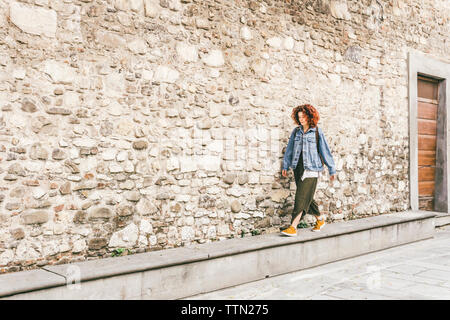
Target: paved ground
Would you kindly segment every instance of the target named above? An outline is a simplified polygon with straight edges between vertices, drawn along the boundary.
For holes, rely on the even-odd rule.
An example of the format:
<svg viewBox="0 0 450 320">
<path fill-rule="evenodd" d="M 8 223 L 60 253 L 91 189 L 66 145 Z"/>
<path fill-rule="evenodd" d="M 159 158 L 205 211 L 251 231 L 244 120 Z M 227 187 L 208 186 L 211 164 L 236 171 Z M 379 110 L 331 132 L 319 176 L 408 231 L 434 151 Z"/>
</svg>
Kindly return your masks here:
<svg viewBox="0 0 450 320">
<path fill-rule="evenodd" d="M 397 247 L 296 272 L 286 274 L 209 293 L 192 296 L 186 299 L 221 299 L 225 300 L 240 299 L 273 299 L 277 300 L 290 299 L 342 299 L 346 300 L 361 299 L 401 299 L 405 300 L 414 299 L 450 299 L 450 225 L 436 229 L 435 238 Z"/>
</svg>

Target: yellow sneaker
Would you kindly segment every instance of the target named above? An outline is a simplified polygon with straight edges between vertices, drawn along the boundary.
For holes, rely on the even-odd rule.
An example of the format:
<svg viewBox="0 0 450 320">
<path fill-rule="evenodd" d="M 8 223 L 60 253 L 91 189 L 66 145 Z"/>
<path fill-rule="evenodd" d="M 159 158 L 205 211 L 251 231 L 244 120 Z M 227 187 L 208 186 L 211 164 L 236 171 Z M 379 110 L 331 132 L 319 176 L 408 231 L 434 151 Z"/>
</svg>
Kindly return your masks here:
<svg viewBox="0 0 450 320">
<path fill-rule="evenodd" d="M 296 236 L 297 234 L 297 229 L 295 228 L 291 225 L 292 226 L 290 226 L 286 229 L 281 231 L 281 232 L 283 235 L 292 236 Z"/>
<path fill-rule="evenodd" d="M 317 219 L 316 224 L 312 230 L 312 231 L 317 232 L 319 231 L 324 227 L 325 223 L 325 219 L 320 219 L 322 220 L 318 220 Z"/>
</svg>

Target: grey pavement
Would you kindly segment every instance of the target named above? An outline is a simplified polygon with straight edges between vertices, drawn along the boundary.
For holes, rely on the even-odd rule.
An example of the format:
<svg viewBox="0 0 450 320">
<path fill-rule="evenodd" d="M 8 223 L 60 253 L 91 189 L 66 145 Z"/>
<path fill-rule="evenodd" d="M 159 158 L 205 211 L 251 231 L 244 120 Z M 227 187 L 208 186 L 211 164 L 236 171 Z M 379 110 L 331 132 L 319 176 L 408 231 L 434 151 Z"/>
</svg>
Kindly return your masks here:
<svg viewBox="0 0 450 320">
<path fill-rule="evenodd" d="M 192 296 L 184 299 L 192 299 L 213 300 L 217 299 L 232 300 L 272 299 L 276 300 L 293 299 L 321 300 L 335 299 L 352 300 L 356 299 L 373 300 L 389 300 L 400 299 L 404 300 L 431 299 L 450 300 L 450 224 L 436 229 L 434 238 L 392 248 L 299 271 L 281 275 L 208 293 Z"/>
</svg>

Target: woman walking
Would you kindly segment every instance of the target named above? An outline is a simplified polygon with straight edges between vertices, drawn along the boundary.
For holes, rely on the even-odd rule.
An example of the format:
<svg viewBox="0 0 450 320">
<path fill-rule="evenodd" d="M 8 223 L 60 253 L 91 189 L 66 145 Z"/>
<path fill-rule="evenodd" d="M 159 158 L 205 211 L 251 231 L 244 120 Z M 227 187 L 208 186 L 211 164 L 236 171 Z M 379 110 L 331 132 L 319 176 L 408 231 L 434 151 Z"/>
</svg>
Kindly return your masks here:
<svg viewBox="0 0 450 320">
<path fill-rule="evenodd" d="M 313 198 L 316 188 L 319 174 L 324 168 L 323 164 L 325 163 L 329 169 L 330 180 L 334 180 L 336 171 L 335 164 L 328 145 L 322 130 L 316 126 L 320 117 L 318 112 L 311 104 L 305 104 L 293 108 L 291 116 L 294 121 L 298 126 L 292 131 L 285 153 L 283 161 L 282 175 L 287 178 L 287 170 L 293 167 L 296 186 L 295 202 L 292 214 L 291 225 L 280 233 L 289 236 L 297 236 L 297 226 L 304 214 L 309 213 L 313 215 L 316 219 L 316 224 L 311 231 L 320 231 L 325 224 L 325 220 L 321 215 L 317 203 Z"/>
</svg>

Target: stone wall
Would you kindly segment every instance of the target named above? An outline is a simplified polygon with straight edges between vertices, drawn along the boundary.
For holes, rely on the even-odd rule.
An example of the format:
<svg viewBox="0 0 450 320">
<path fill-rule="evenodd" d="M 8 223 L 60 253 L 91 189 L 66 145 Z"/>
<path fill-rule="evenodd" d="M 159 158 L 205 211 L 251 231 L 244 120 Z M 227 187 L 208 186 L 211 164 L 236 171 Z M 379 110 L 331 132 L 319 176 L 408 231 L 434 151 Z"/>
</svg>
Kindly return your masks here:
<svg viewBox="0 0 450 320">
<path fill-rule="evenodd" d="M 204 0 L 0 0 L 0 268 L 1 273 L 52 264 L 110 256 L 125 247 L 132 253 L 276 231 L 290 219 L 295 189 L 292 170 L 287 178 L 281 177 L 281 162 L 289 135 L 294 126 L 290 117 L 291 107 L 303 103 L 312 103 L 322 115 L 319 124 L 325 133 L 337 166 L 337 179 L 331 183 L 325 170 L 319 181 L 316 197 L 321 209 L 331 221 L 406 210 L 409 206 L 408 149 L 407 51 L 416 50 L 450 63 L 449 10 L 445 0 L 284 1 Z"/>
</svg>

